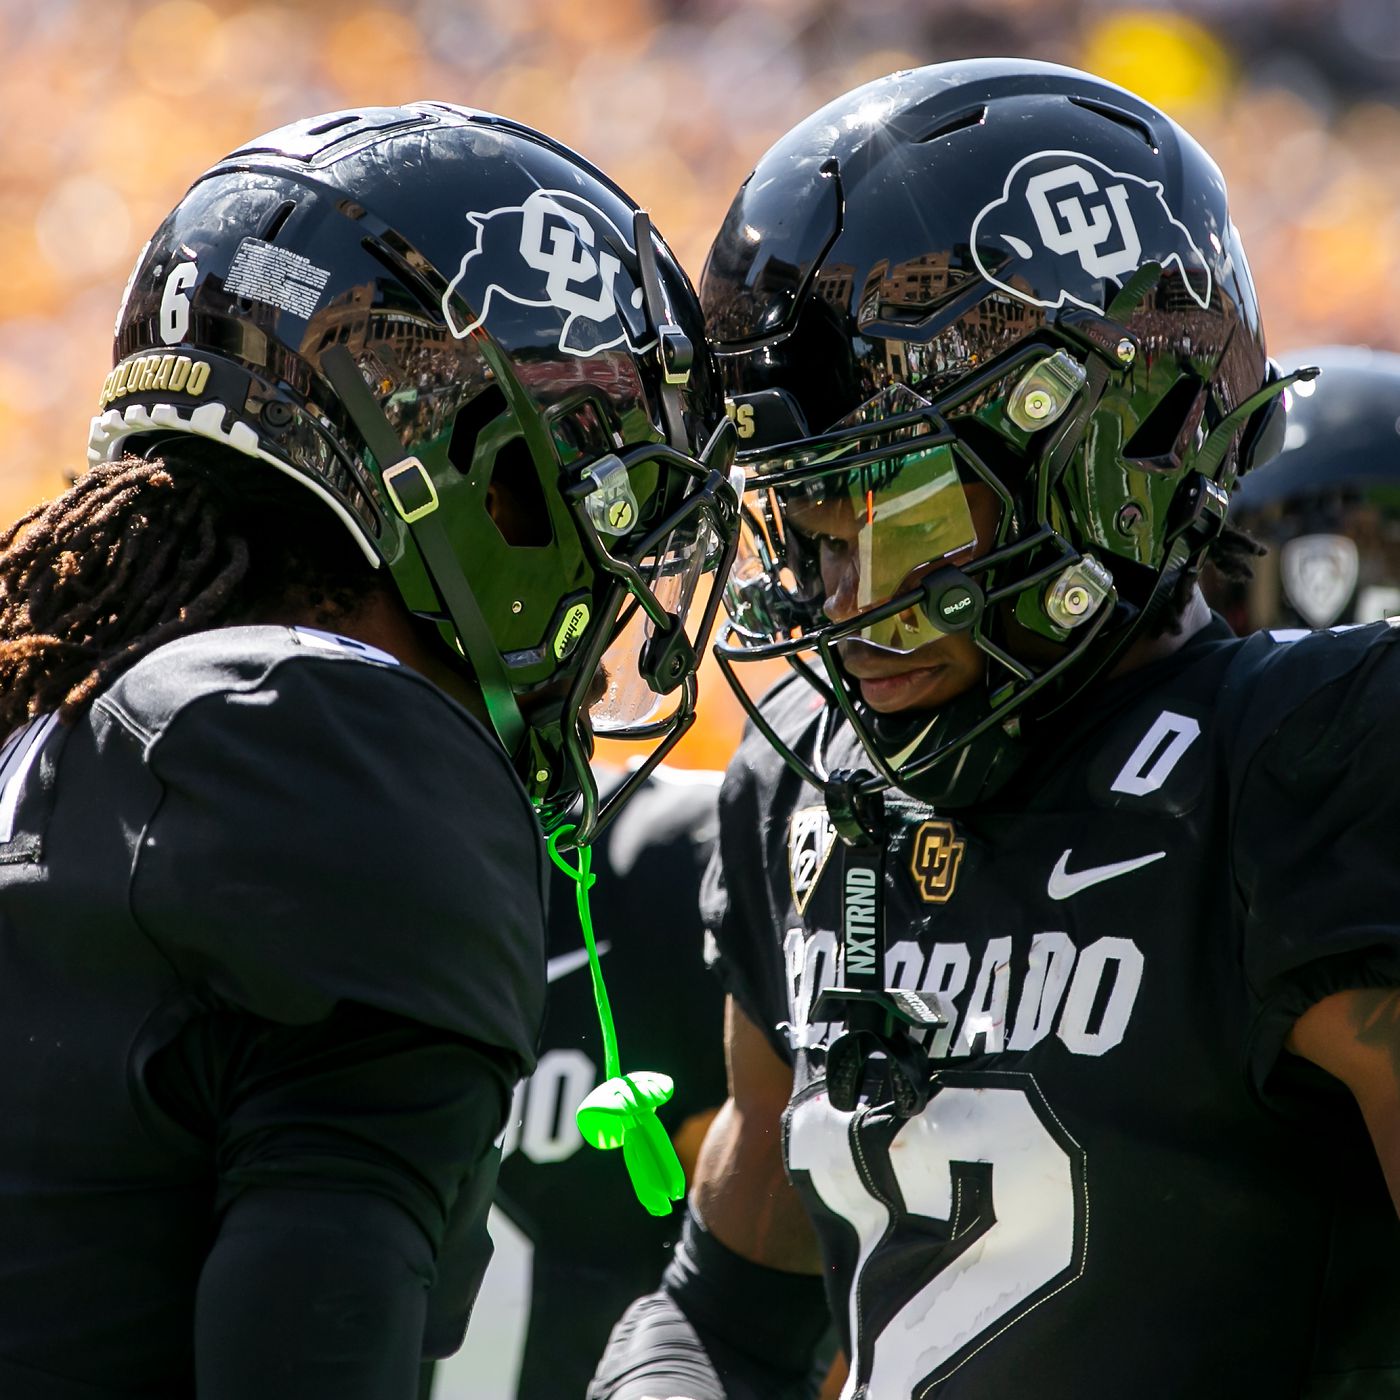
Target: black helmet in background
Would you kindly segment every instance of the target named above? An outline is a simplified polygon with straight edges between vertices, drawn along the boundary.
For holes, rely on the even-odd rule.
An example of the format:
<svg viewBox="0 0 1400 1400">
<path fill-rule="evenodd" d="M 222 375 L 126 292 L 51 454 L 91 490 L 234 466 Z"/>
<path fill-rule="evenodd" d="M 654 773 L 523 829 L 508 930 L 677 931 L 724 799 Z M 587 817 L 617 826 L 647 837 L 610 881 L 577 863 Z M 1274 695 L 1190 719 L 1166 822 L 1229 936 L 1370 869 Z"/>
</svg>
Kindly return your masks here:
<svg viewBox="0 0 1400 1400">
<path fill-rule="evenodd" d="M 1292 385 L 1282 450 L 1276 459 L 1238 483 L 1229 518 L 1268 549 L 1248 582 L 1234 582 L 1208 570 L 1204 580 L 1209 599 L 1240 634 L 1263 628 L 1317 628 L 1373 621 L 1400 613 L 1400 355 L 1363 348 L 1331 347 L 1301 352 L 1293 359 L 1322 368 L 1318 380 Z"/>
<path fill-rule="evenodd" d="M 599 825 L 589 761 L 595 734 L 645 741 L 657 760 L 693 719 L 696 663 L 706 641 L 735 534 L 736 490 L 729 477 L 733 441 L 694 290 L 635 202 L 577 154 L 529 127 L 476 110 L 429 102 L 311 117 L 252 141 L 201 175 L 140 253 L 116 322 L 115 367 L 103 387 L 88 456 L 96 463 L 128 451 L 159 452 L 174 434 L 215 441 L 286 474 L 317 495 L 359 543 L 369 567 L 386 569 L 410 611 L 437 623 L 443 642 L 475 673 L 495 730 L 547 825 L 557 822 L 582 792 L 581 840 Z"/>
<path fill-rule="evenodd" d="M 845 94 L 794 128 L 764 156 L 736 195 L 701 278 L 701 297 L 732 407 L 747 473 L 745 523 L 719 650 L 734 683 L 740 661 L 787 656 L 847 718 L 873 767 L 869 788 L 896 785 L 942 807 L 979 801 L 1014 771 L 1031 725 L 1079 698 L 1136 637 L 1162 623 L 1222 529 L 1231 484 L 1277 444 L 1281 389 L 1267 361 L 1257 299 L 1217 166 L 1178 124 L 1131 93 L 1087 73 L 1018 58 L 953 62 L 893 74 Z M 908 653 L 953 631 L 966 631 L 987 659 L 984 685 L 929 714 L 874 714 L 840 664 L 842 645 Z M 860 536 L 859 612 L 838 622 L 826 615 L 818 559 L 823 513 L 844 508 Z M 966 491 L 995 499 L 994 525 L 973 523 Z M 943 565 L 975 546 L 986 551 L 959 569 Z M 785 751 L 788 763 L 816 783 L 819 772 Z"/>
</svg>

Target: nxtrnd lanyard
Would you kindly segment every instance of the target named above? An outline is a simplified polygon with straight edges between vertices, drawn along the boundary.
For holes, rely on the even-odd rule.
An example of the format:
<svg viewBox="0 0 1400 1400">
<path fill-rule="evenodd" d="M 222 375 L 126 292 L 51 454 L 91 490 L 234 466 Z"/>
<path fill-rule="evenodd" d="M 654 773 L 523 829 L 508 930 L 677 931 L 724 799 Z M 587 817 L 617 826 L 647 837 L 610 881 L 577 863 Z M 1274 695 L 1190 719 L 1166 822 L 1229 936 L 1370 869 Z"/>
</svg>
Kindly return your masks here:
<svg viewBox="0 0 1400 1400">
<path fill-rule="evenodd" d="M 835 773 L 826 788 L 827 808 L 842 844 L 841 924 L 838 934 L 840 984 L 823 990 L 812 1013 L 816 1019 L 840 1020 L 847 1029 L 827 1047 L 826 1077 L 829 1100 L 838 1111 L 851 1112 L 858 1103 L 869 1060 L 878 1055 L 884 1060 L 896 1112 L 903 1118 L 919 1114 L 928 1102 L 932 1072 L 926 1052 L 910 1035 L 912 1029 L 930 1030 L 944 1024 L 944 1018 L 919 992 L 885 986 L 887 935 L 885 918 L 887 841 L 882 795 L 860 792 L 861 773 Z"/>
</svg>

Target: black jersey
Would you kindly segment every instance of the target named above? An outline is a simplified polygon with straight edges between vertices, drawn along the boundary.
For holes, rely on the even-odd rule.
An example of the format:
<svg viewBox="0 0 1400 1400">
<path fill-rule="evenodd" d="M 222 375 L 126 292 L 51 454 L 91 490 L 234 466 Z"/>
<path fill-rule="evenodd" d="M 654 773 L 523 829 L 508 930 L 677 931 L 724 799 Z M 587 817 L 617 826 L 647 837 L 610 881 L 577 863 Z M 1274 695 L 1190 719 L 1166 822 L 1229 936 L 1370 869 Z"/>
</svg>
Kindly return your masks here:
<svg viewBox="0 0 1400 1400">
<path fill-rule="evenodd" d="M 886 985 L 923 990 L 946 1022 L 922 1034 L 937 1075 L 926 1110 L 899 1119 L 877 1075 L 852 1112 L 837 1112 L 824 1090 L 825 1049 L 841 1029 L 813 1013 L 818 989 L 834 983 L 843 855 L 817 792 L 801 784 L 755 734 L 745 739 L 721 795 L 721 845 L 706 896 L 724 982 L 796 1070 L 784 1135 L 787 1165 L 813 1216 L 830 1268 L 832 1302 L 855 1362 L 848 1397 L 1035 1397 L 1045 1400 L 1131 1395 L 1152 1400 L 1400 1395 L 1400 1229 L 1356 1106 L 1342 1085 L 1282 1048 L 1292 1023 L 1312 1002 L 1343 988 L 1400 985 L 1400 631 L 1385 624 L 1339 633 L 1233 639 L 1218 620 L 1175 655 L 1097 688 L 1059 728 L 1034 769 L 997 803 L 951 816 L 893 797 L 887 867 Z M 808 754 L 819 701 L 805 684 L 790 682 L 765 701 L 767 715 Z"/>
<path fill-rule="evenodd" d="M 533 1065 L 544 992 L 543 850 L 527 799 L 497 743 L 443 692 L 378 652 L 322 634 L 261 626 L 208 631 L 158 649 L 115 682 L 71 728 L 42 718 L 12 736 L 0 761 L 0 1395 L 36 1400 L 135 1396 L 189 1400 L 196 1284 L 225 1212 L 260 1187 L 365 1194 L 394 1203 L 420 1226 L 458 1290 L 455 1316 L 431 1318 L 433 1333 L 455 1345 L 480 1271 L 495 1148 L 514 1082 Z M 470 1131 L 461 1106 L 465 1082 L 487 1083 L 487 1113 Z"/>
<path fill-rule="evenodd" d="M 575 1110 L 600 1079 L 600 1035 L 571 882 L 557 874 L 551 887 L 547 1011 L 537 1072 L 518 1088 L 505 1137 L 496 1209 L 492 1213 L 493 1259 L 462 1352 L 439 1367 L 433 1395 L 442 1400 L 581 1400 L 613 1325 L 634 1297 L 655 1287 L 680 1227 L 680 1212 L 659 1219 L 646 1214 L 634 1197 L 620 1153 L 586 1148 L 575 1123 Z M 705 974 L 698 888 L 716 833 L 717 775 L 663 769 L 646 782 L 593 849 L 595 931 L 618 1027 L 624 1069 L 656 1069 L 673 1076 L 677 1092 L 659 1115 L 672 1134 L 691 1116 L 718 1107 L 727 1095 L 721 1045 L 722 999 L 719 987 Z"/>
</svg>

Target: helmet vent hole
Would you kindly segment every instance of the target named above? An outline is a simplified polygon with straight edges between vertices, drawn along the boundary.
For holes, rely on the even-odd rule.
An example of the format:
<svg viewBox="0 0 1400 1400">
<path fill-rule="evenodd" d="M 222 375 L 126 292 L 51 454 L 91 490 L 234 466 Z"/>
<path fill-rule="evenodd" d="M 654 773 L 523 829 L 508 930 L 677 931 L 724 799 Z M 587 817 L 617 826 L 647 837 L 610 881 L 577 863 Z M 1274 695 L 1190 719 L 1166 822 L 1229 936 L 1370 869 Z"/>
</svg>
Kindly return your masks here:
<svg viewBox="0 0 1400 1400">
<path fill-rule="evenodd" d="M 335 117 L 308 129 L 307 135 L 321 135 L 355 123 L 361 118 L 359 113 L 349 113 Z"/>
<path fill-rule="evenodd" d="M 1140 137 L 1154 152 L 1159 148 L 1150 126 L 1138 116 L 1103 100 L 1082 96 L 1070 96 L 1068 100 L 1073 104 L 1085 110 L 1090 111 L 1131 131 Z"/>
<path fill-rule="evenodd" d="M 289 200 L 283 202 L 273 213 L 260 232 L 261 240 L 273 243 L 296 206 L 294 201 Z"/>
<path fill-rule="evenodd" d="M 1175 471 L 1180 469 L 1194 444 L 1206 403 L 1205 385 L 1194 376 L 1187 374 L 1173 384 L 1134 432 L 1123 448 L 1123 457 L 1141 470 Z"/>
<path fill-rule="evenodd" d="M 987 106 L 980 104 L 961 111 L 944 120 L 928 132 L 916 138 L 916 144 L 924 144 L 953 134 L 959 131 L 984 124 Z"/>
<path fill-rule="evenodd" d="M 508 406 L 504 394 L 497 384 L 489 384 L 459 410 L 454 421 L 448 453 L 452 465 L 465 477 L 471 474 L 479 440 L 486 427 L 497 419 L 508 414 Z"/>
<path fill-rule="evenodd" d="M 548 508 L 533 457 L 524 438 L 517 436 L 504 443 L 496 454 L 487 495 L 487 508 L 498 530 L 509 546 L 540 548 L 552 545 L 554 540 Z"/>
</svg>

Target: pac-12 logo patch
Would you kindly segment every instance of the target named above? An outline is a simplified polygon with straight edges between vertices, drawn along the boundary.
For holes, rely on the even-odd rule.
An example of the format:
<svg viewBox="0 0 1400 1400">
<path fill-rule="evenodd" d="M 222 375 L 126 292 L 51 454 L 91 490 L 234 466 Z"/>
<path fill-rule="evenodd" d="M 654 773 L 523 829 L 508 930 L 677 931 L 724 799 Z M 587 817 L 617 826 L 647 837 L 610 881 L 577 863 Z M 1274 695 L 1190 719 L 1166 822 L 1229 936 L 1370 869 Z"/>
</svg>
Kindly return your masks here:
<svg viewBox="0 0 1400 1400">
<path fill-rule="evenodd" d="M 1328 534 L 1297 536 L 1284 543 L 1280 552 L 1280 569 L 1283 591 L 1291 604 L 1311 628 L 1329 627 L 1341 616 L 1355 591 L 1359 576 L 1359 552 L 1357 544 L 1350 537 Z"/>
<path fill-rule="evenodd" d="M 576 194 L 557 190 L 535 190 L 520 204 L 465 216 L 476 232 L 476 246 L 466 253 L 443 298 L 442 307 L 452 336 L 461 339 L 490 322 L 498 297 L 523 305 L 552 309 L 560 319 L 557 346 L 566 353 L 585 358 L 626 343 L 636 353 L 650 346 L 637 343 L 619 296 L 636 312 L 644 302 L 641 286 L 633 286 L 631 273 L 619 280 L 624 264 L 616 249 L 635 259 L 633 246 L 602 211 Z M 453 302 L 454 296 L 476 311 L 476 318 L 465 325 Z M 646 322 L 634 314 L 632 318 L 640 329 Z"/>
<path fill-rule="evenodd" d="M 1188 294 L 1203 309 L 1209 308 L 1212 286 L 1210 266 L 1191 232 L 1168 208 L 1161 183 L 1111 169 L 1089 156 L 1069 151 L 1042 151 L 1019 160 L 1007 176 L 1001 197 L 982 208 L 972 223 L 971 238 L 974 262 L 984 278 L 1022 301 L 1053 309 L 1070 302 L 1093 311 L 1103 311 L 1110 299 L 1107 283 L 1122 283 L 1145 262 L 1176 265 Z"/>
<path fill-rule="evenodd" d="M 957 837 L 952 823 L 945 820 L 923 822 L 916 832 L 911 855 L 911 872 L 922 901 L 933 903 L 946 903 L 954 894 L 958 871 L 965 849 L 965 842 Z"/>
<path fill-rule="evenodd" d="M 836 832 L 825 807 L 811 807 L 797 810 L 790 820 L 788 843 L 790 883 L 794 907 L 800 915 L 804 913 L 831 854 L 836 837 Z"/>
</svg>

